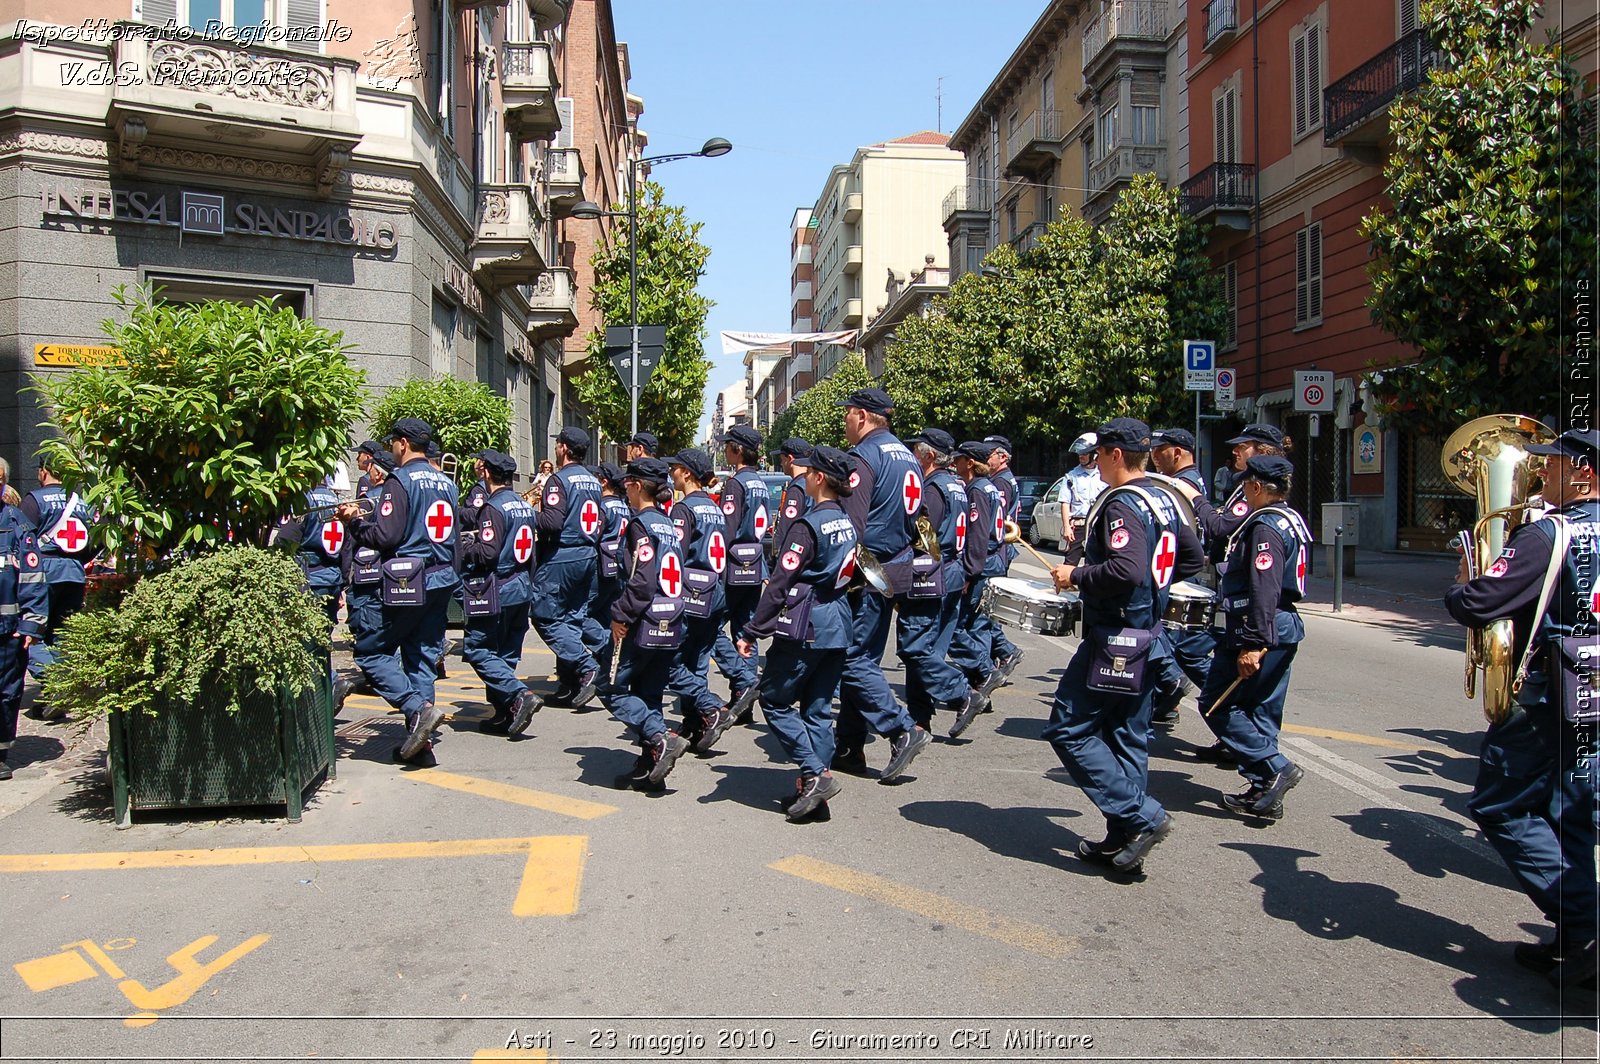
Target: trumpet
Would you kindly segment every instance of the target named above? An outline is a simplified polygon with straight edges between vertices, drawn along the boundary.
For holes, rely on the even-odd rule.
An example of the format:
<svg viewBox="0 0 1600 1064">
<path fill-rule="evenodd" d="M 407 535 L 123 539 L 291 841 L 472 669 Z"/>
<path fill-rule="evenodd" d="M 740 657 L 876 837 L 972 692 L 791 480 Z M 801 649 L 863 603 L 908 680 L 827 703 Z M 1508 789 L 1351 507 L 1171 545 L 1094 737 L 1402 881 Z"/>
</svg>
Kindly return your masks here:
<svg viewBox="0 0 1600 1064">
<path fill-rule="evenodd" d="M 326 520 L 326 516 L 336 512 L 338 508 L 347 504 L 352 504 L 356 506 L 360 517 L 371 517 L 375 512 L 375 502 L 371 497 L 362 496 L 352 500 L 342 500 L 337 503 L 313 507 L 302 513 L 288 515 L 286 520 L 293 521 L 302 521 L 311 519 Z"/>
<path fill-rule="evenodd" d="M 1003 524 L 1003 539 L 1006 544 L 1019 544 L 1030 552 L 1034 557 L 1048 572 L 1054 569 L 1057 563 L 1050 560 L 1041 555 L 1026 539 L 1022 534 L 1018 523 L 1007 519 Z"/>
</svg>

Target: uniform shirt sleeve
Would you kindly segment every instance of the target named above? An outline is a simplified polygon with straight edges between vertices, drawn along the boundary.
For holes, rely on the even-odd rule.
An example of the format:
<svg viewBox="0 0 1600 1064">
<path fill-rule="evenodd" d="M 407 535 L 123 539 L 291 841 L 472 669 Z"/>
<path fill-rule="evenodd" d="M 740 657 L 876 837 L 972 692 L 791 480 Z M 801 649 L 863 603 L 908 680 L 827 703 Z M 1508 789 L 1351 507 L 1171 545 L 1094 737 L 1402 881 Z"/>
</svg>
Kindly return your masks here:
<svg viewBox="0 0 1600 1064">
<path fill-rule="evenodd" d="M 48 623 L 49 605 L 47 578 L 37 553 L 37 541 L 30 525 L 17 530 L 17 593 L 19 612 L 17 632 L 23 636 L 38 638 L 43 636 Z"/>
<path fill-rule="evenodd" d="M 537 531 L 545 533 L 560 533 L 566 523 L 568 504 L 564 480 L 552 474 L 541 489 L 541 504 L 539 508 L 536 523 Z"/>
<path fill-rule="evenodd" d="M 679 537 L 679 541 L 686 552 L 697 528 L 697 524 L 693 510 L 681 501 L 673 504 L 669 512 L 669 516 Z"/>
<path fill-rule="evenodd" d="M 1011 483 L 1007 478 L 998 476 L 992 479 L 995 486 L 1000 495 L 1002 509 L 1006 518 L 1010 519 L 1015 499 Z"/>
<path fill-rule="evenodd" d="M 1206 559 L 1204 549 L 1194 529 L 1187 524 L 1180 522 L 1177 532 L 1178 545 L 1177 552 L 1177 560 L 1174 576 L 1175 580 L 1184 580 L 1203 571 Z"/>
<path fill-rule="evenodd" d="M 1104 547 L 1105 562 L 1075 568 L 1072 577 L 1073 586 L 1086 596 L 1093 598 L 1112 598 L 1132 591 L 1143 583 L 1149 570 L 1149 547 L 1142 518 L 1132 505 L 1118 498 L 1104 506 L 1095 528 L 1088 530 L 1087 534 L 1096 537 Z"/>
<path fill-rule="evenodd" d="M 409 520 L 409 500 L 406 492 L 390 478 L 385 478 L 375 505 L 375 514 L 372 518 L 359 517 L 348 527 L 351 535 L 358 545 L 375 549 L 386 556 L 392 556 L 392 552 L 404 542 Z M 384 509 L 388 503 L 390 512 L 385 516 Z"/>
<path fill-rule="evenodd" d="M 479 534 L 474 537 L 460 537 L 461 553 L 466 568 L 477 573 L 491 572 L 496 569 L 503 544 L 508 532 L 505 517 L 497 507 L 485 505 L 479 509 L 476 526 Z M 486 530 L 490 535 L 485 538 Z"/>
<path fill-rule="evenodd" d="M 1199 526 L 1208 536 L 1215 540 L 1226 540 L 1242 525 L 1248 514 L 1235 514 L 1228 510 L 1219 509 L 1213 506 L 1203 494 L 1193 499 L 1193 505 Z"/>
<path fill-rule="evenodd" d="M 803 507 L 804 493 L 792 480 L 784 489 L 779 498 L 777 515 L 774 520 L 773 538 L 775 543 L 780 543 L 797 520 Z M 792 507 L 795 517 L 788 516 Z"/>
<path fill-rule="evenodd" d="M 816 553 L 815 537 L 810 525 L 803 521 L 796 521 L 784 542 L 779 545 L 779 562 L 774 566 L 751 621 L 744 630 L 745 638 L 752 640 L 773 636 L 777 617 L 787 600 L 788 590 L 798 582 L 800 573 Z M 782 560 L 797 554 L 798 560 L 792 568 Z"/>
<path fill-rule="evenodd" d="M 850 454 L 852 470 L 858 480 L 850 496 L 840 500 L 841 506 L 853 524 L 858 540 L 865 536 L 867 518 L 870 512 L 872 495 L 875 484 L 875 477 L 867 463 L 859 455 Z"/>
<path fill-rule="evenodd" d="M 626 527 L 624 535 L 625 558 L 619 560 L 632 569 L 626 580 L 622 594 L 612 608 L 611 617 L 613 621 L 631 625 L 644 617 L 658 587 L 660 553 L 643 524 L 632 518 Z M 650 555 L 648 561 L 637 561 L 641 545 L 649 545 Z"/>
<path fill-rule="evenodd" d="M 736 542 L 742 527 L 748 502 L 746 485 L 734 475 L 727 478 L 720 501 L 725 519 L 725 528 L 730 542 Z"/>
<path fill-rule="evenodd" d="M 968 580 L 975 579 L 981 575 L 988 556 L 987 545 L 993 523 L 992 501 L 986 493 L 980 490 L 968 490 L 968 523 L 966 533 L 966 540 L 962 554 L 963 570 Z"/>
<path fill-rule="evenodd" d="M 1281 536 L 1264 521 L 1259 521 L 1250 527 L 1248 539 L 1240 540 L 1231 565 L 1249 567 L 1249 605 L 1238 630 L 1238 641 L 1243 649 L 1269 648 L 1277 645 L 1276 616 L 1283 586 L 1283 570 L 1286 563 L 1286 553 Z"/>
<path fill-rule="evenodd" d="M 39 529 L 40 519 L 40 513 L 36 499 L 31 492 L 22 496 L 18 508 L 29 524 L 37 531 L 47 531 Z"/>
<path fill-rule="evenodd" d="M 482 481 L 477 481 L 469 490 L 459 509 L 459 519 L 463 525 L 471 525 L 477 522 L 482 510 L 486 506 L 489 494 Z"/>
<path fill-rule="evenodd" d="M 1445 606 L 1455 620 L 1470 627 L 1481 627 L 1495 620 L 1514 618 L 1519 643 L 1524 642 L 1535 620 L 1532 615 L 1538 601 L 1554 542 L 1543 521 L 1519 528 L 1508 541 L 1506 550 L 1474 579 L 1452 586 L 1445 594 Z"/>
<path fill-rule="evenodd" d="M 936 533 L 942 527 L 947 513 L 947 502 L 943 492 L 930 484 L 925 486 L 932 490 L 924 490 L 922 497 L 922 508 Z"/>
</svg>

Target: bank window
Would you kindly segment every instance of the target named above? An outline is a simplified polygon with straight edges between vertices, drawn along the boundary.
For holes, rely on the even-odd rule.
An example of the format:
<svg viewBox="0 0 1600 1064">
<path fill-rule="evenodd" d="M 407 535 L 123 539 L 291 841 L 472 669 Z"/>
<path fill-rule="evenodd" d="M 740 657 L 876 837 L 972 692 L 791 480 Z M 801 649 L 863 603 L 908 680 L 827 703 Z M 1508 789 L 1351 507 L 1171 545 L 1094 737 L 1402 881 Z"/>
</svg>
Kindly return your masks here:
<svg viewBox="0 0 1600 1064">
<path fill-rule="evenodd" d="M 266 25 L 270 28 L 288 31 L 276 40 L 268 35 L 254 41 L 242 35 L 230 43 L 259 44 L 311 53 L 321 52 L 321 43 L 312 31 L 320 30 L 324 23 L 324 0 L 133 0 L 132 11 L 133 20 L 159 26 L 180 26 L 203 32 L 208 26 L 241 29 Z"/>
<path fill-rule="evenodd" d="M 1323 274 L 1321 232 L 1320 222 L 1299 230 L 1296 235 L 1296 328 L 1320 324 L 1322 316 L 1322 286 Z"/>
</svg>

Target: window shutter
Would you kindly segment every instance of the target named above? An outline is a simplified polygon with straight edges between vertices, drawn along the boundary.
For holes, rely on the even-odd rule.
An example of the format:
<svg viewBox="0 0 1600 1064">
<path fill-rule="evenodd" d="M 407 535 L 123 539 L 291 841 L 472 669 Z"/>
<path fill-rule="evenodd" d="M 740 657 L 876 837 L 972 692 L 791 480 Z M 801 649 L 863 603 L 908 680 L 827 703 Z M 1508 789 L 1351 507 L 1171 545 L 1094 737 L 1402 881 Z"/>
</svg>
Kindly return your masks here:
<svg viewBox="0 0 1600 1064">
<path fill-rule="evenodd" d="M 573 146 L 574 99 L 569 97 L 558 97 L 556 103 L 560 123 L 560 127 L 556 133 L 554 146 L 560 148 L 568 148 Z"/>
<path fill-rule="evenodd" d="M 1398 0 L 1397 37 L 1402 38 L 1415 31 L 1419 27 L 1418 5 L 1417 0 Z"/>
<path fill-rule="evenodd" d="M 1309 319 L 1309 308 L 1307 298 L 1308 252 L 1308 230 L 1302 228 L 1296 235 L 1296 325 L 1302 325 Z"/>
<path fill-rule="evenodd" d="M 1321 35 L 1320 24 L 1313 24 L 1306 32 L 1307 98 L 1306 126 L 1308 130 L 1318 128 L 1321 124 L 1322 75 L 1321 62 Z"/>
<path fill-rule="evenodd" d="M 1215 114 L 1214 133 L 1216 161 L 1220 163 L 1237 163 L 1236 114 L 1236 91 L 1231 87 L 1220 92 L 1215 101 Z"/>
<path fill-rule="evenodd" d="M 1307 289 L 1308 320 L 1319 320 L 1322 316 L 1322 260 L 1321 231 L 1320 223 L 1309 227 L 1307 239 L 1308 250 Z"/>
<path fill-rule="evenodd" d="M 178 0 L 134 0 L 133 20 L 159 26 L 177 23 Z"/>
<path fill-rule="evenodd" d="M 292 31 L 299 30 L 302 35 L 299 39 L 292 39 L 285 42 L 285 46 L 291 49 L 312 54 L 320 53 L 322 46 L 320 40 L 310 39 L 303 35 L 322 26 L 324 22 L 322 8 L 322 0 L 286 0 L 286 28 Z"/>
<path fill-rule="evenodd" d="M 1227 263 L 1224 270 L 1224 291 L 1226 307 L 1226 321 L 1224 331 L 1223 348 L 1237 348 L 1238 305 L 1237 300 L 1237 264 Z"/>
<path fill-rule="evenodd" d="M 1306 35 L 1302 34 L 1292 38 L 1292 70 L 1294 129 L 1296 138 L 1306 133 L 1305 115 L 1307 100 L 1307 84 Z"/>
</svg>

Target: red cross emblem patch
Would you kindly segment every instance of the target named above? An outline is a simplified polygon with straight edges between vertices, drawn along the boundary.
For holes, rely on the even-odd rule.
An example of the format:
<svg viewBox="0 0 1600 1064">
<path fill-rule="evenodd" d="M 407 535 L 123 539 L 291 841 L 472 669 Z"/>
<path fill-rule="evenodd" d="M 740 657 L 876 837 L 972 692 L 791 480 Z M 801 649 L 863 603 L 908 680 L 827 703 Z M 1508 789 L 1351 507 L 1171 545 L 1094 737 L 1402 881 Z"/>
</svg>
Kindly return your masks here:
<svg viewBox="0 0 1600 1064">
<path fill-rule="evenodd" d="M 967 533 L 967 514 L 964 510 L 956 513 L 955 534 L 955 549 L 959 555 L 964 549 Z"/>
<path fill-rule="evenodd" d="M 1249 510 L 1248 501 L 1241 499 L 1231 507 L 1231 512 L 1234 517 L 1241 517 L 1246 516 Z"/>
<path fill-rule="evenodd" d="M 521 525 L 512 543 L 513 553 L 518 564 L 525 564 L 533 554 L 534 539 L 530 529 L 527 525 Z"/>
<path fill-rule="evenodd" d="M 908 470 L 905 474 L 902 487 L 902 495 L 906 514 L 911 515 L 917 513 L 922 495 L 922 485 L 920 477 L 914 470 Z"/>
<path fill-rule="evenodd" d="M 723 572 L 726 564 L 726 545 L 722 532 L 714 531 L 710 534 L 707 551 L 707 555 L 713 570 L 719 574 Z"/>
<path fill-rule="evenodd" d="M 635 555 L 637 563 L 646 563 L 650 561 L 654 558 L 654 551 L 650 541 L 646 539 L 640 541 L 636 549 Z"/>
<path fill-rule="evenodd" d="M 380 508 L 380 515 L 386 517 L 391 515 L 393 511 L 393 504 L 392 499 L 385 497 Z"/>
<path fill-rule="evenodd" d="M 331 557 L 338 555 L 346 534 L 339 522 L 331 521 L 324 524 L 320 537 L 321 545 L 325 554 Z"/>
<path fill-rule="evenodd" d="M 758 540 L 764 537 L 768 524 L 768 512 L 765 505 L 758 505 L 755 511 L 753 523 L 755 534 Z"/>
<path fill-rule="evenodd" d="M 1485 576 L 1498 578 L 1504 575 L 1509 569 L 1509 564 L 1503 557 L 1496 560 L 1485 573 Z"/>
<path fill-rule="evenodd" d="M 1269 552 L 1263 551 L 1256 555 L 1254 561 L 1254 565 L 1256 569 L 1263 571 L 1270 569 L 1272 564 L 1272 558 Z"/>
<path fill-rule="evenodd" d="M 682 569 L 677 555 L 668 551 L 664 556 L 659 571 L 659 584 L 663 593 L 669 597 L 676 598 L 680 595 L 682 583 Z"/>
<path fill-rule="evenodd" d="M 83 522 L 75 517 L 69 516 L 63 519 L 54 536 L 55 541 L 69 553 L 76 553 L 83 544 L 87 541 L 88 535 L 87 529 Z"/>
<path fill-rule="evenodd" d="M 27 568 L 34 569 L 38 568 L 40 561 L 39 556 L 34 552 L 30 551 L 25 558 L 25 565 Z"/>
<path fill-rule="evenodd" d="M 1171 580 L 1176 563 L 1176 535 L 1169 530 L 1162 532 L 1157 542 L 1156 550 L 1152 560 L 1152 575 L 1158 588 L 1165 588 Z"/>
<path fill-rule="evenodd" d="M 1003 510 L 996 509 L 994 524 L 994 530 L 996 542 L 1004 542 L 1005 534 L 1005 515 Z"/>
<path fill-rule="evenodd" d="M 853 470 L 852 471 L 848 479 L 849 486 L 853 489 L 859 486 L 860 480 L 859 471 Z"/>
<path fill-rule="evenodd" d="M 493 542 L 494 536 L 493 525 L 484 524 L 481 528 L 479 536 L 482 541 L 486 543 Z"/>
<path fill-rule="evenodd" d="M 579 516 L 580 528 L 584 535 L 591 538 L 597 537 L 601 524 L 599 505 L 592 499 L 586 499 L 582 505 Z"/>
<path fill-rule="evenodd" d="M 558 505 L 560 501 L 560 493 L 558 489 L 553 488 L 545 494 L 545 505 L 552 506 Z"/>
<path fill-rule="evenodd" d="M 722 508 L 725 515 L 731 516 L 735 511 L 735 504 L 731 497 L 723 504 Z"/>
<path fill-rule="evenodd" d="M 792 520 L 798 516 L 798 506 L 796 502 L 790 501 L 786 506 L 784 512 L 785 517 Z"/>
<path fill-rule="evenodd" d="M 1126 529 L 1118 529 L 1112 533 L 1109 539 L 1110 546 L 1114 549 L 1120 550 L 1127 546 L 1130 539 L 1130 535 Z"/>
<path fill-rule="evenodd" d="M 436 500 L 429 507 L 425 520 L 425 526 L 428 537 L 432 542 L 442 544 L 449 539 L 454 529 L 455 519 L 453 509 L 445 500 Z"/>
<path fill-rule="evenodd" d="M 855 553 L 854 549 L 846 554 L 838 573 L 835 588 L 842 588 L 849 584 L 855 575 L 856 565 Z"/>
<path fill-rule="evenodd" d="M 785 552 L 780 563 L 784 569 L 791 572 L 798 569 L 802 563 L 803 559 L 801 553 L 797 550 L 792 550 Z"/>
<path fill-rule="evenodd" d="M 1297 561 L 1297 587 L 1302 596 L 1305 592 L 1308 554 L 1306 546 L 1302 545 L 1298 550 Z"/>
</svg>

